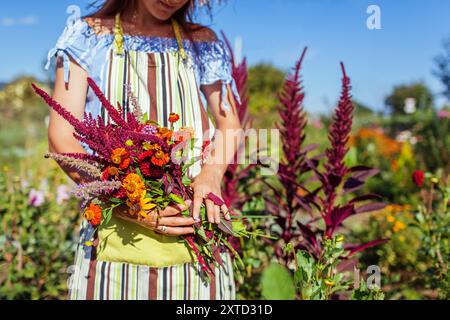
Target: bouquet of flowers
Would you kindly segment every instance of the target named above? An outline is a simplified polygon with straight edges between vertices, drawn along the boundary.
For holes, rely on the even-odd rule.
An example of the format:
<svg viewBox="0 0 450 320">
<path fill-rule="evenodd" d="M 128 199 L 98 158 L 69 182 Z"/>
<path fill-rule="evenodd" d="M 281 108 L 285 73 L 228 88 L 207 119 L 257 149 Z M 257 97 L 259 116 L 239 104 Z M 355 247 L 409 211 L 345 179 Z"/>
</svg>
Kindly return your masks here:
<svg viewBox="0 0 450 320">
<path fill-rule="evenodd" d="M 156 123 L 148 120 L 148 115 L 142 113 L 135 97 L 131 99 L 132 111 L 124 112 L 120 104 L 115 108 L 107 99 L 92 79 L 88 78 L 88 84 L 109 114 L 108 122 L 101 115 L 94 119 L 91 113 L 85 113 L 83 120 L 79 120 L 53 99 L 44 91 L 33 84 L 33 89 L 54 110 L 73 126 L 75 138 L 90 148 L 94 153 L 77 153 L 63 154 L 49 153 L 45 156 L 75 168 L 89 176 L 89 182 L 78 185 L 75 194 L 83 200 L 84 216 L 94 228 L 110 220 L 115 208 L 121 206 L 128 209 L 124 212 L 130 219 L 143 220 L 147 218 L 150 211 L 157 212 L 171 205 L 185 205 L 186 200 L 193 200 L 193 192 L 190 186 L 191 181 L 187 174 L 188 168 L 201 159 L 192 159 L 187 161 L 187 154 L 193 148 L 194 142 L 193 129 L 183 128 L 177 131 L 173 130 L 173 126 L 179 119 L 178 114 L 171 114 L 169 118 L 171 128 L 160 126 Z M 194 224 L 194 235 L 184 236 L 184 240 L 196 256 L 204 271 L 210 274 L 214 271 L 210 264 L 221 265 L 220 248 L 228 248 L 237 259 L 242 262 L 228 240 L 232 237 L 248 237 L 254 234 L 246 230 L 242 221 L 243 217 L 230 209 L 231 220 L 222 219 L 219 225 L 211 225 L 206 218 L 206 211 L 203 205 L 200 214 L 200 222 Z M 207 197 L 218 206 L 225 204 L 218 196 L 211 193 Z M 188 209 L 180 213 L 184 216 L 192 216 L 192 210 Z"/>
</svg>

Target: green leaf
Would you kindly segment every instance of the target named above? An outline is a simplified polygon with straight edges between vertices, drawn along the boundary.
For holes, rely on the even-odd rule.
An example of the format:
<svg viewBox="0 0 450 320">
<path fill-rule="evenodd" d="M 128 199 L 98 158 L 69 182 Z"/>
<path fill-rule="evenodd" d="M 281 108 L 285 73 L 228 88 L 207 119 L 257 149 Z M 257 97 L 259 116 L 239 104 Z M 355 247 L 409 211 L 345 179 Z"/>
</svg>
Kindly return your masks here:
<svg viewBox="0 0 450 320">
<path fill-rule="evenodd" d="M 182 178 L 182 182 L 184 186 L 188 186 L 191 185 L 191 179 L 188 177 L 184 175 Z"/>
<path fill-rule="evenodd" d="M 184 199 L 179 196 L 175 194 L 171 193 L 169 196 L 170 199 L 174 202 L 178 204 L 186 205 L 185 204 Z"/>
<path fill-rule="evenodd" d="M 272 263 L 268 268 L 264 270 L 261 281 L 262 289 L 262 294 L 265 299 L 272 300 L 295 300 L 295 289 L 292 277 L 289 272 L 285 267 L 281 265 L 276 263 Z"/>
<path fill-rule="evenodd" d="M 241 219 L 236 221 L 232 221 L 231 226 L 232 224 L 232 230 L 236 233 L 238 233 L 246 231 L 246 228 Z"/>
</svg>

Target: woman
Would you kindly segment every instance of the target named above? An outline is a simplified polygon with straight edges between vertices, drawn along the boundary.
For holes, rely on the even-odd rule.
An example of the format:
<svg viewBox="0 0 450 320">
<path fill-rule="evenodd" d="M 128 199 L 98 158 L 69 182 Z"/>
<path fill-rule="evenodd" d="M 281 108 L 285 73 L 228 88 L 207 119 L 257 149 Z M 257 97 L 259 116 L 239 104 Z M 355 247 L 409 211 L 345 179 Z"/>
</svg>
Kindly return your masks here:
<svg viewBox="0 0 450 320">
<path fill-rule="evenodd" d="M 223 44 L 210 29 L 191 23 L 189 17 L 198 0 L 107 0 L 97 12 L 66 27 L 55 48 L 50 51 L 49 58 L 58 57 L 54 98 L 80 119 L 85 112 L 107 116 L 106 112 L 88 89 L 87 77 L 92 77 L 112 103 L 119 101 L 124 108 L 130 108 L 136 99 L 143 113 L 148 113 L 151 119 L 164 126 L 168 126 L 168 115 L 173 112 L 182 116 L 178 126 L 193 127 L 196 138 L 210 139 L 227 130 L 238 130 L 241 126 L 234 106 L 239 99 L 231 73 L 230 57 Z M 227 253 L 222 253 L 224 265 L 216 268 L 214 278 L 208 283 L 202 277 L 198 263 L 179 237 L 193 232 L 193 225 L 198 219 L 201 205 L 205 205 L 209 222 L 218 223 L 227 209 L 205 199 L 210 192 L 220 195 L 220 186 L 229 158 L 222 159 L 224 154 L 235 154 L 235 145 L 223 134 L 223 138 L 216 141 L 214 150 L 203 164 L 192 169 L 194 199 L 192 205 L 193 218 L 177 216 L 184 208 L 172 206 L 160 213 L 150 212 L 148 221 L 142 222 L 123 220 L 121 212 L 116 212 L 110 222 L 102 227 L 94 235 L 89 224 L 83 223 L 77 251 L 74 272 L 70 280 L 69 299 L 234 299 L 235 293 L 231 259 Z M 52 110 L 49 127 L 49 148 L 51 152 L 63 153 L 76 152 L 91 152 L 88 147 L 80 144 L 73 136 L 72 127 Z M 71 168 L 61 167 L 77 183 L 86 181 L 86 177 Z M 201 149 L 203 139 L 198 139 L 197 149 Z M 207 114 L 206 105 L 212 116 L 214 123 Z"/>
</svg>

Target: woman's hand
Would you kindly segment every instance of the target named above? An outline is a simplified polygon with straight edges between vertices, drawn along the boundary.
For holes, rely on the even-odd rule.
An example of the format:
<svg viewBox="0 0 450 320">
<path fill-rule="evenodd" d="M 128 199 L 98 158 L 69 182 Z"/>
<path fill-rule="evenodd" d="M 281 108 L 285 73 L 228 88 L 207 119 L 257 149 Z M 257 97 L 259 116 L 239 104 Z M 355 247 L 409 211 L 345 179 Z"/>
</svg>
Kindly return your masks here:
<svg viewBox="0 0 450 320">
<path fill-rule="evenodd" d="M 193 215 L 194 221 L 199 222 L 200 210 L 203 200 L 205 203 L 208 220 L 211 223 L 219 224 L 221 220 L 221 211 L 223 212 L 226 220 L 230 220 L 230 215 L 228 207 L 225 204 L 220 207 L 208 198 L 209 193 L 212 193 L 221 199 L 221 183 L 224 176 L 217 170 L 216 170 L 211 166 L 204 166 L 200 174 L 193 180 L 192 187 L 194 192 L 193 211 Z"/>
<path fill-rule="evenodd" d="M 115 213 L 121 219 L 133 222 L 161 234 L 172 236 L 178 236 L 190 234 L 194 233 L 193 224 L 195 223 L 193 218 L 180 216 L 181 213 L 189 208 L 191 200 L 186 201 L 186 206 L 178 205 L 169 206 L 164 210 L 159 212 L 155 210 L 148 212 L 147 218 L 137 218 L 129 215 L 125 206 L 116 208 Z"/>
</svg>

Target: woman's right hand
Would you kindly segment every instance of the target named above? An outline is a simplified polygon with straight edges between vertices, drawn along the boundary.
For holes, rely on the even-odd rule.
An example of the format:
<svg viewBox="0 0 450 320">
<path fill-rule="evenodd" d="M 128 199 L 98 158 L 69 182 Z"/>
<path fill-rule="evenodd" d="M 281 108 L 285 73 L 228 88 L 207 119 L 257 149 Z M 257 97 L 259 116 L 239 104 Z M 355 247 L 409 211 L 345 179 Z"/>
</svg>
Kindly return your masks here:
<svg viewBox="0 0 450 320">
<path fill-rule="evenodd" d="M 148 212 L 147 218 L 139 218 L 129 215 L 124 206 L 116 208 L 115 213 L 119 218 L 136 223 L 160 234 L 171 236 L 178 236 L 192 234 L 194 231 L 193 226 L 195 222 L 193 218 L 180 216 L 181 213 L 189 208 L 191 204 L 191 200 L 187 200 L 185 206 L 177 205 L 168 206 L 165 210 L 158 212 L 155 210 Z"/>
</svg>

